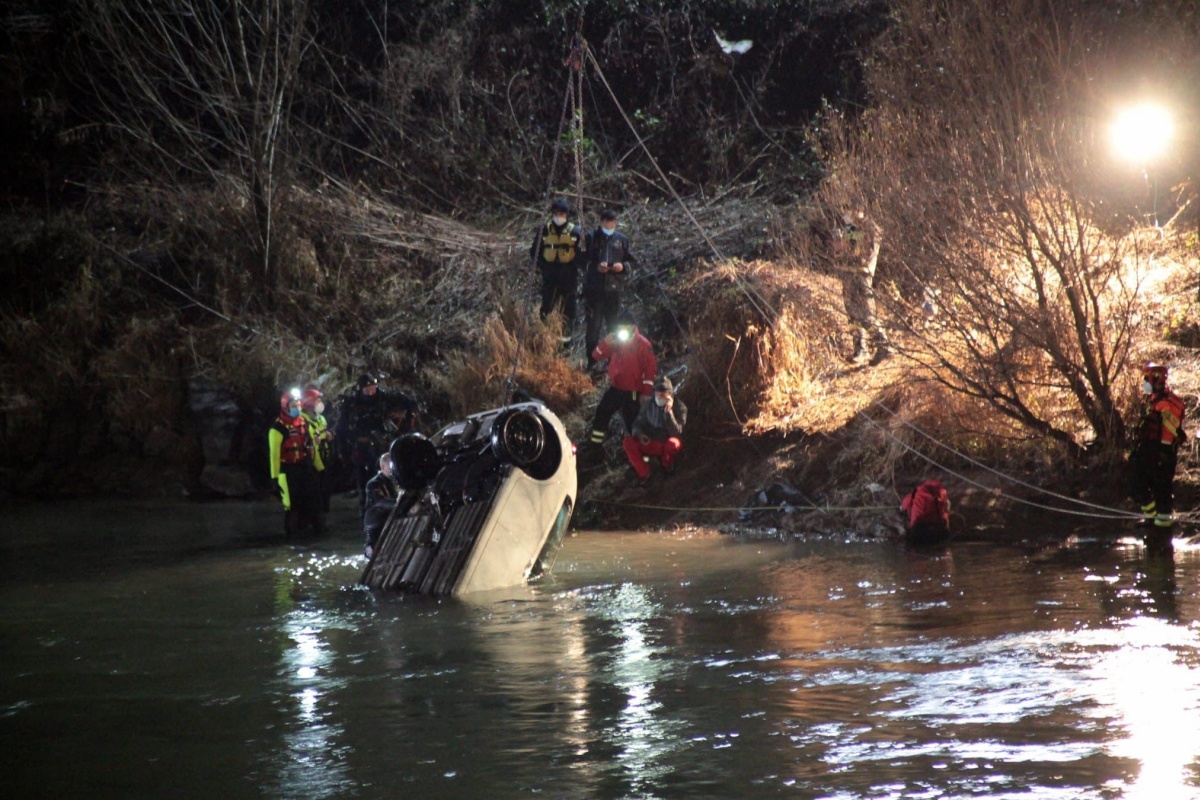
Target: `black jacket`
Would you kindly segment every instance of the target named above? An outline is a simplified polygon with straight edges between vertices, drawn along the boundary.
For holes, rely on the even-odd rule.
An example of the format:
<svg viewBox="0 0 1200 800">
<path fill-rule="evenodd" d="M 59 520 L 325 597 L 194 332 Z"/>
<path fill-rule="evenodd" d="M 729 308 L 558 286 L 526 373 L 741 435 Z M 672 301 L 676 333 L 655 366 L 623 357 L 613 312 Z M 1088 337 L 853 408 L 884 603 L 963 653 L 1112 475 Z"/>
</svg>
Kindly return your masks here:
<svg viewBox="0 0 1200 800">
<path fill-rule="evenodd" d="M 418 409 L 416 402 L 403 393 L 391 393 L 379 388 L 373 397 L 365 394 L 360 389 L 343 398 L 335 430 L 335 442 L 342 457 L 347 458 L 352 449 L 374 442 L 382 442 L 392 435 L 416 430 L 416 416 Z M 389 418 L 395 420 L 395 431 L 389 430 Z"/>
<path fill-rule="evenodd" d="M 363 524 L 367 547 L 375 546 L 391 512 L 396 504 L 398 489 L 394 481 L 380 471 L 366 485 L 366 505 L 364 511 Z"/>
<path fill-rule="evenodd" d="M 600 292 L 620 292 L 624 284 L 636 263 L 629 238 L 618 230 L 607 237 L 598 226 L 589 237 L 587 244 L 587 264 L 583 287 L 585 294 Z M 599 273 L 598 268 L 601 263 L 613 264 L 622 263 L 624 268 L 621 273 Z"/>
<path fill-rule="evenodd" d="M 683 402 L 675 398 L 670 412 L 664 407 L 659 407 L 653 398 L 641 405 L 638 415 L 633 424 L 631 433 L 635 436 L 644 434 L 654 441 L 664 441 L 669 438 L 681 436 L 687 419 L 687 409 Z"/>
</svg>

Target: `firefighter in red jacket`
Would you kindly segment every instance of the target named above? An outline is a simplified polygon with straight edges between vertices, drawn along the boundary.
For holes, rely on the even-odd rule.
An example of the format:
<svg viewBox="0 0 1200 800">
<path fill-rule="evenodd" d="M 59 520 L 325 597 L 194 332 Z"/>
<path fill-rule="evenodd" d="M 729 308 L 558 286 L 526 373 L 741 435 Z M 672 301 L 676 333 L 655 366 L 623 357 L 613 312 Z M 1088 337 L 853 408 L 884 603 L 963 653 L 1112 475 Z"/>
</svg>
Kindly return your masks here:
<svg viewBox="0 0 1200 800">
<path fill-rule="evenodd" d="M 1131 475 L 1130 495 L 1139 505 L 1144 515 L 1143 526 L 1168 529 L 1173 525 L 1173 481 L 1176 468 L 1178 446 L 1187 438 L 1183 429 L 1184 407 L 1182 400 L 1167 387 L 1168 370 L 1166 366 L 1150 363 L 1143 368 L 1142 392 L 1147 398 L 1136 435 L 1137 440 L 1130 457 Z"/>
<path fill-rule="evenodd" d="M 947 492 L 943 485 L 937 480 L 930 479 L 924 481 L 902 499 L 900 511 L 906 515 L 905 536 L 907 544 L 918 546 L 944 543 L 950 536 L 950 503 Z"/>
<path fill-rule="evenodd" d="M 598 344 L 590 355 L 596 362 L 608 360 L 607 372 L 610 385 L 601 399 L 591 425 L 590 443 L 598 446 L 605 441 L 609 421 L 614 413 L 620 411 L 626 430 L 630 431 L 641 407 L 652 396 L 656 371 L 656 361 L 651 343 L 637 328 L 630 314 L 625 310 L 618 314 L 614 331 Z"/>
<path fill-rule="evenodd" d="M 276 481 L 285 512 L 285 535 L 290 537 L 309 529 L 314 535 L 323 532 L 323 521 L 318 474 L 324 467 L 319 450 L 313 438 L 309 423 L 302 413 L 302 396 L 299 388 L 283 393 L 280 399 L 280 413 L 269 429 L 268 436 L 271 478 Z"/>
</svg>

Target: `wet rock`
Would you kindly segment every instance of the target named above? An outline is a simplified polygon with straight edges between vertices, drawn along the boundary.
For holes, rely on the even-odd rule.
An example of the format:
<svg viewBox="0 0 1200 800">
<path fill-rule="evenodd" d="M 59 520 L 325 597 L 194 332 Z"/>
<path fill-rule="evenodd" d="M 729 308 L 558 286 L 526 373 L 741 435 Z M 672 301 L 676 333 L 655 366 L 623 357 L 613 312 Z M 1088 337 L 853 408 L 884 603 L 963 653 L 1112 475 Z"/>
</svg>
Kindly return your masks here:
<svg viewBox="0 0 1200 800">
<path fill-rule="evenodd" d="M 254 493 L 253 480 L 242 464 L 242 445 L 247 417 L 228 388 L 193 379 L 188 385 L 188 407 L 195 425 L 200 445 L 203 466 L 200 472 L 199 482 L 203 488 L 223 496 L 239 497 Z"/>
<path fill-rule="evenodd" d="M 199 479 L 202 486 L 218 494 L 229 497 L 241 497 L 248 496 L 254 493 L 256 489 L 250 476 L 246 470 L 235 466 L 226 466 L 206 465 L 201 472 Z"/>
</svg>

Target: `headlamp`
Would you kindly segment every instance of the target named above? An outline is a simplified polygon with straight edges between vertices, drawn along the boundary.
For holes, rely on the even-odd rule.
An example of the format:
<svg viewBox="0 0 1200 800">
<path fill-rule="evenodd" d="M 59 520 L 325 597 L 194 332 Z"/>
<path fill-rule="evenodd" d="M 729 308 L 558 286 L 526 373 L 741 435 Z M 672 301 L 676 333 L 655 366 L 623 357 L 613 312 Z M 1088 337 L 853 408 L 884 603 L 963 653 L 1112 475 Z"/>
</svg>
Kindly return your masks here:
<svg viewBox="0 0 1200 800">
<path fill-rule="evenodd" d="M 621 328 L 617 330 L 616 334 L 618 341 L 623 342 L 629 341 L 632 335 L 631 331 L 627 328 Z"/>
<path fill-rule="evenodd" d="M 301 401 L 302 397 L 301 391 L 298 387 L 294 387 L 289 392 L 291 400 L 296 402 Z"/>
</svg>

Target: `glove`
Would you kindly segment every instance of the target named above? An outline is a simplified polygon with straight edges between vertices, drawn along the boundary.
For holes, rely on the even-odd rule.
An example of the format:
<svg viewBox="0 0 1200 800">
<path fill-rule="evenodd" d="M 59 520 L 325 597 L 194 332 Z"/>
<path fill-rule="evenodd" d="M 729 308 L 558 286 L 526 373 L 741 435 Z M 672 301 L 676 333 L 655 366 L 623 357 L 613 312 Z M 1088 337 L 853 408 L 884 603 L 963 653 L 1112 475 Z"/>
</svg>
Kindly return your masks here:
<svg viewBox="0 0 1200 800">
<path fill-rule="evenodd" d="M 288 487 L 287 476 L 281 473 L 277 479 L 278 495 L 282 501 L 285 511 L 290 510 L 290 495 Z"/>
</svg>

